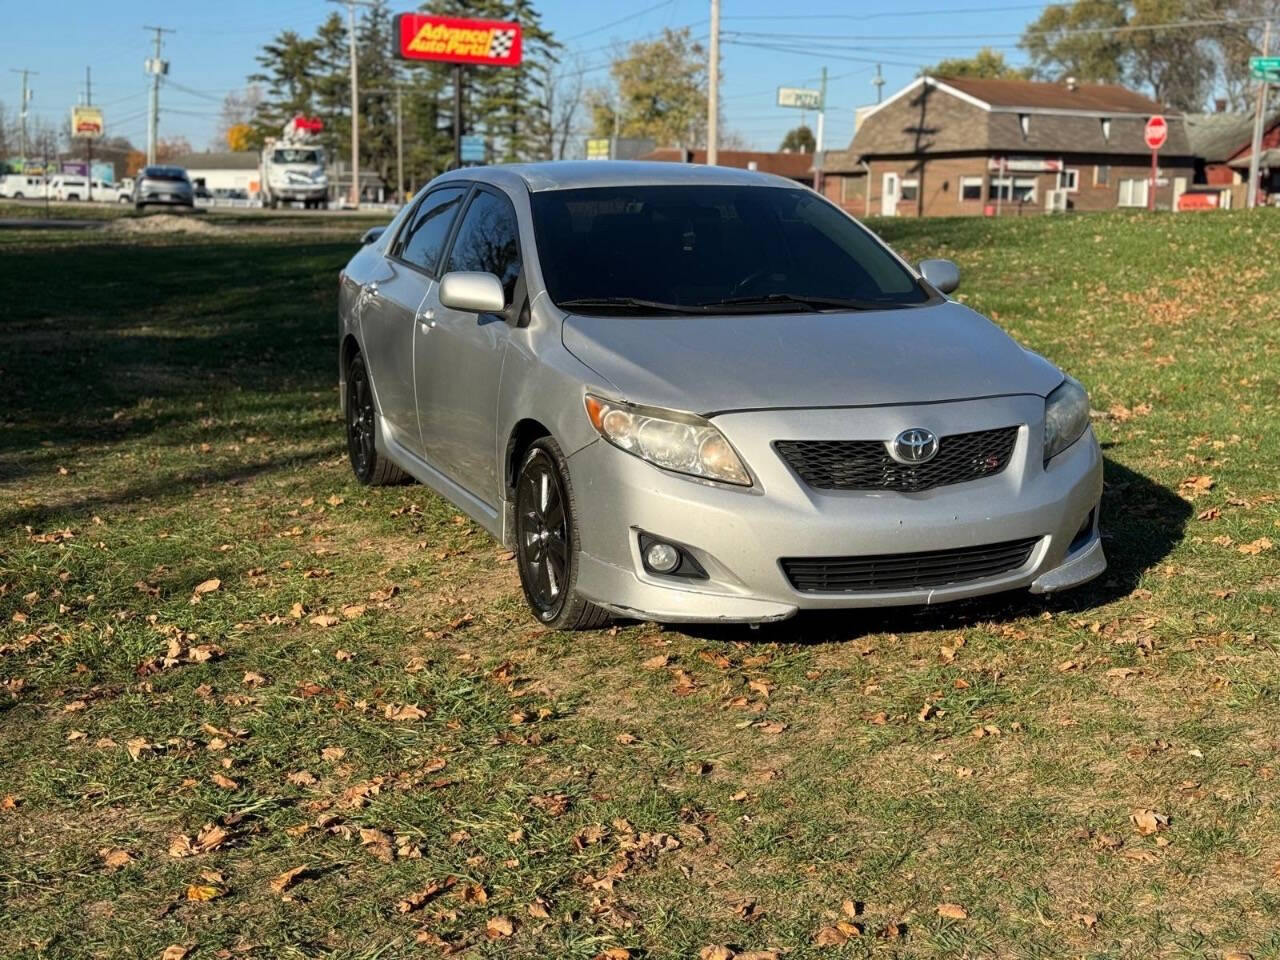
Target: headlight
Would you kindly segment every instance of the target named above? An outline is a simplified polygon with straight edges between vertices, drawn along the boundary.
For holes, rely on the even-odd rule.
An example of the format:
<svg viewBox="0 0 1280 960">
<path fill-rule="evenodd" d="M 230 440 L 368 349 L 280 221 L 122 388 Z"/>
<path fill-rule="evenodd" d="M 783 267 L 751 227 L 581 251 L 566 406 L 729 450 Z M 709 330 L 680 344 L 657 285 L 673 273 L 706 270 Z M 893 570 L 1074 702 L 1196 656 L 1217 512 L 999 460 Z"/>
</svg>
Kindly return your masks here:
<svg viewBox="0 0 1280 960">
<path fill-rule="evenodd" d="M 1084 386 L 1069 375 L 1046 399 L 1045 420 L 1044 457 L 1046 462 L 1072 444 L 1083 434 L 1089 423 L 1089 401 Z"/>
<path fill-rule="evenodd" d="M 588 417 L 601 436 L 617 447 L 662 468 L 697 477 L 745 486 L 751 486 L 751 480 L 742 462 L 718 429 L 702 418 L 678 412 L 632 406 L 587 395 L 584 400 Z"/>
</svg>

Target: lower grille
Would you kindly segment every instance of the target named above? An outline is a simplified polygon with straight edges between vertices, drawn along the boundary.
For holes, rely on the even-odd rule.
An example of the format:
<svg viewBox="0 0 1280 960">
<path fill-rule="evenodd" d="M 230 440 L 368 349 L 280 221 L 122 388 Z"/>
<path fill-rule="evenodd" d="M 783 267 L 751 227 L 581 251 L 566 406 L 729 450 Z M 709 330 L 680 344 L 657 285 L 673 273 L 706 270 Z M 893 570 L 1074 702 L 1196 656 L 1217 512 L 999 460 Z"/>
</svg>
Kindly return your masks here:
<svg viewBox="0 0 1280 960">
<path fill-rule="evenodd" d="M 1013 452 L 1019 427 L 1008 427 L 940 437 L 936 456 L 926 463 L 910 465 L 899 463 L 890 456 L 885 442 L 877 440 L 778 441 L 775 446 L 781 456 L 806 484 L 817 489 L 850 490 L 888 490 L 918 492 L 998 474 L 1007 467 Z"/>
<path fill-rule="evenodd" d="M 793 588 L 800 592 L 823 593 L 902 591 L 957 584 L 988 578 L 1015 570 L 1026 564 L 1039 537 L 1000 543 L 927 552 L 840 557 L 805 558 L 785 558 L 780 561 L 784 571 Z"/>
</svg>

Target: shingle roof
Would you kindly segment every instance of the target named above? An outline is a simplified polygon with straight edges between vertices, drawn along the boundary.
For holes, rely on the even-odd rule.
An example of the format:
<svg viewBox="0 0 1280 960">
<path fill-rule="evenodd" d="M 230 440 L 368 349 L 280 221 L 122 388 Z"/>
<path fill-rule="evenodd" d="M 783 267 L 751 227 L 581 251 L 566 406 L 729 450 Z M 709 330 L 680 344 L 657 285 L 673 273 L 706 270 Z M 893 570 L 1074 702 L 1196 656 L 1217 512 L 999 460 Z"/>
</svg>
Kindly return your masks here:
<svg viewBox="0 0 1280 960">
<path fill-rule="evenodd" d="M 937 77 L 941 82 L 994 107 L 1011 108 L 1024 108 L 1030 112 L 1038 110 L 1074 110 L 1109 113 L 1130 113 L 1148 116 L 1167 112 L 1160 104 L 1141 94 L 1118 85 L 1078 83 L 1071 87 L 1064 83 L 1035 82 L 1022 80 L 963 77 Z"/>
<path fill-rule="evenodd" d="M 756 170 L 810 183 L 813 178 L 813 155 L 809 153 L 717 150 L 717 165 L 751 170 L 749 164 L 754 163 Z M 659 148 L 636 158 L 638 160 L 681 162 L 685 158 L 680 148 Z M 706 164 L 706 150 L 699 149 L 692 151 L 692 163 Z"/>
<path fill-rule="evenodd" d="M 1253 113 L 1229 113 L 1222 112 L 1207 114 L 1186 114 L 1184 118 L 1192 154 L 1211 163 L 1223 163 L 1240 150 L 1248 147 L 1251 141 L 1254 118 Z M 1265 124 L 1268 129 L 1280 119 L 1280 113 L 1272 115 Z"/>
<path fill-rule="evenodd" d="M 236 170 L 257 169 L 260 164 L 259 154 L 252 151 L 209 152 L 193 153 L 175 157 L 166 162 L 171 165 L 191 169 L 203 170 L 216 169 L 232 169 Z"/>
</svg>

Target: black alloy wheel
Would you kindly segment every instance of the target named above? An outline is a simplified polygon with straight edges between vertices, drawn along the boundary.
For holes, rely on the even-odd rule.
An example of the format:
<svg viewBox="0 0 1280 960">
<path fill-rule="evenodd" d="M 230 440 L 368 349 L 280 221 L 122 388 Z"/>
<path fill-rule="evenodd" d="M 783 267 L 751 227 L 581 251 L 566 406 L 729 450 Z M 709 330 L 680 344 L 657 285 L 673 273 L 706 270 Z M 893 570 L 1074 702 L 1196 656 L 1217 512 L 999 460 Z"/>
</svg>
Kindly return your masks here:
<svg viewBox="0 0 1280 960">
<path fill-rule="evenodd" d="M 375 409 L 373 393 L 363 358 L 358 352 L 348 363 L 346 394 L 346 429 L 348 454 L 355 478 L 362 484 L 375 486 L 401 483 L 409 479 L 407 474 L 378 453 L 375 444 Z"/>
<path fill-rule="evenodd" d="M 536 617 L 544 624 L 560 630 L 596 629 L 611 620 L 609 612 L 579 595 L 576 589 L 578 557 L 573 495 L 569 484 L 567 466 L 559 446 L 548 436 L 536 441 L 524 456 L 515 485 L 515 549 L 518 570 L 525 596 Z"/>
</svg>

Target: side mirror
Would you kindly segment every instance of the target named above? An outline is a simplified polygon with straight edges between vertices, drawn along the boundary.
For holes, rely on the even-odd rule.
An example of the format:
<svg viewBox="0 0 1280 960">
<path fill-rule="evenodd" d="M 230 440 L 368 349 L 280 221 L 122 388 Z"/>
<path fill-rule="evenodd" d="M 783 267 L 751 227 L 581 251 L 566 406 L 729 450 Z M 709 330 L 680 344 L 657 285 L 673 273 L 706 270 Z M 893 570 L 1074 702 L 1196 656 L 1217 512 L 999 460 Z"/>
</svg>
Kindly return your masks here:
<svg viewBox="0 0 1280 960">
<path fill-rule="evenodd" d="M 383 234 L 387 228 L 386 226 L 375 226 L 370 228 L 362 235 L 361 242 L 364 245 L 368 245 L 377 241 Z"/>
<path fill-rule="evenodd" d="M 451 309 L 475 313 L 501 313 L 506 307 L 505 295 L 500 279 L 491 273 L 455 271 L 445 274 L 440 283 L 439 299 L 442 305 Z"/>
<path fill-rule="evenodd" d="M 942 259 L 929 259 L 920 262 L 919 271 L 926 280 L 943 294 L 949 294 L 958 288 L 960 281 L 960 273 L 956 264 L 950 260 Z"/>
</svg>

